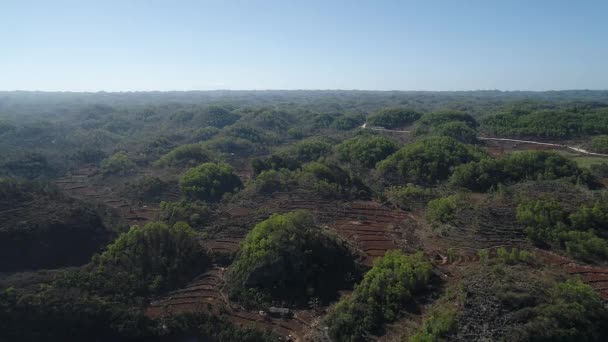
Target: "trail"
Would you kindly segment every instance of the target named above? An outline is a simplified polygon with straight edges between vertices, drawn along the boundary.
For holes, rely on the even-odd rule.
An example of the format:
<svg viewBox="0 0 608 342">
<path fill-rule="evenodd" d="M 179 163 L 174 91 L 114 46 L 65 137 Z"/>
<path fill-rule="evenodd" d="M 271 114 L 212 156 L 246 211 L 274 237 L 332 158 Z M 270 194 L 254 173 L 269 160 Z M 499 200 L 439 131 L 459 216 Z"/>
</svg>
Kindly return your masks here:
<svg viewBox="0 0 608 342">
<path fill-rule="evenodd" d="M 608 157 L 608 154 L 604 154 L 592 152 L 579 147 L 571 146 L 563 144 L 559 144 L 542 142 L 527 140 L 512 139 L 506 138 L 501 138 L 483 137 L 479 136 L 478 139 L 481 140 L 502 141 L 511 142 L 533 144 L 537 145 L 550 146 L 554 147 L 567 149 L 583 154 L 592 156 L 603 157 Z M 364 129 L 368 129 L 378 131 L 385 131 L 403 133 L 410 133 L 413 131 L 401 130 L 393 130 L 380 127 L 367 127 L 367 121 L 360 127 Z"/>
</svg>

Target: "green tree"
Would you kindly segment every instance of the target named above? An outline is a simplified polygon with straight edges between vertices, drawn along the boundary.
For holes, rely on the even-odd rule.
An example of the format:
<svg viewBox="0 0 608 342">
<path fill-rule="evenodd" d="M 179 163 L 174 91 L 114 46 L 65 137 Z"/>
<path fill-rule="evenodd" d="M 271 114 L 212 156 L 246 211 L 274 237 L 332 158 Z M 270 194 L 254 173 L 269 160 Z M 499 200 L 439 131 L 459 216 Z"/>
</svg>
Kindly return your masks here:
<svg viewBox="0 0 608 342">
<path fill-rule="evenodd" d="M 362 281 L 355 289 L 351 296 L 342 299 L 327 316 L 326 321 L 329 328 L 329 336 L 336 341 L 364 341 L 366 336 L 380 331 L 384 323 L 393 321 L 397 319 L 400 311 L 410 301 L 417 291 L 421 290 L 428 282 L 431 275 L 432 267 L 430 263 L 424 259 L 421 253 L 409 256 L 397 251 L 388 251 L 385 256 L 377 260 L 371 270 L 366 273 Z"/>
<path fill-rule="evenodd" d="M 383 161 L 377 164 L 377 168 L 382 172 L 396 171 L 408 181 L 420 184 L 434 184 L 446 179 L 451 175 L 452 171 L 456 166 L 474 161 L 478 161 L 486 156 L 485 152 L 477 147 L 463 144 L 449 137 L 437 136 L 421 138 L 415 142 L 404 147 Z"/>
<path fill-rule="evenodd" d="M 258 224 L 248 234 L 243 243 L 235 261 L 229 270 L 228 277 L 232 295 L 245 300 L 248 293 L 258 291 L 271 298 L 289 302 L 307 303 L 310 298 L 317 297 L 325 301 L 335 298 L 338 290 L 349 287 L 348 273 L 354 275 L 358 273 L 353 257 L 346 244 L 333 235 L 316 226 L 312 216 L 308 212 L 297 211 L 286 214 L 275 214 L 266 220 Z"/>
<path fill-rule="evenodd" d="M 403 108 L 397 107 L 399 108 L 386 108 L 379 111 L 369 116 L 367 121 L 368 125 L 377 127 L 381 127 L 389 129 L 393 128 L 402 127 L 412 123 L 420 118 L 421 114 L 411 109 Z"/>
<path fill-rule="evenodd" d="M 343 161 L 353 162 L 366 167 L 374 167 L 376 163 L 386 158 L 397 150 L 397 145 L 394 141 L 378 135 L 358 135 L 345 141 L 336 147 L 339 158 Z"/>
<path fill-rule="evenodd" d="M 118 174 L 123 175 L 135 168 L 135 163 L 130 160 L 127 153 L 123 151 L 121 151 L 114 154 L 108 158 L 102 160 L 100 165 L 101 169 L 104 174 Z"/>
<path fill-rule="evenodd" d="M 237 191 L 243 187 L 242 182 L 236 174 L 231 166 L 225 163 L 205 163 L 201 165 L 187 170 L 184 175 L 180 178 L 179 183 L 181 191 L 187 196 L 193 199 L 198 199 L 210 201 L 218 201 L 224 194 Z"/>
</svg>

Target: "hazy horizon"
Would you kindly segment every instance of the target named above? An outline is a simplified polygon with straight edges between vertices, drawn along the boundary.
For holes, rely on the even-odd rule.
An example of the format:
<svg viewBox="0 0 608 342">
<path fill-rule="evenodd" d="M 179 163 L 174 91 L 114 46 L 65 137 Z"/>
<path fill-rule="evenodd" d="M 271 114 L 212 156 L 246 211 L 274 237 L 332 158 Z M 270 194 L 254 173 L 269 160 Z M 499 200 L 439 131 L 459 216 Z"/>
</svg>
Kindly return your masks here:
<svg viewBox="0 0 608 342">
<path fill-rule="evenodd" d="M 101 3 L 86 3 L 70 0 L 49 1 L 6 1 L 0 14 L 0 37 L 4 48 L 0 60 L 0 90 L 95 92 L 244 90 L 354 90 L 377 91 L 464 91 L 487 90 L 516 91 L 608 90 L 608 46 L 604 43 L 608 28 L 604 17 L 608 10 L 608 2 L 596 1 L 571 2 L 563 1 L 513 1 L 500 3 L 475 0 L 459 4 L 449 1 L 363 1 L 355 3 L 344 1 L 310 1 L 303 3 L 276 1 L 105 1 Z"/>
</svg>

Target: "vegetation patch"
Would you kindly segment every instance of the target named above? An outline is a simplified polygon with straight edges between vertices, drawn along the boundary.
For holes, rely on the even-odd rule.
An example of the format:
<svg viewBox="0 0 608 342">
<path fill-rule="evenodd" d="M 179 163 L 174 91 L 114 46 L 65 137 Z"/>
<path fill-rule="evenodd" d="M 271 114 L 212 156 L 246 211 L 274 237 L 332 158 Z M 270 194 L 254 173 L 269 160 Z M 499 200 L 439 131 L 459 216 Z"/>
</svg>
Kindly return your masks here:
<svg viewBox="0 0 608 342">
<path fill-rule="evenodd" d="M 250 305 L 258 305 L 270 301 L 284 302 L 302 305 L 315 297 L 325 303 L 337 296 L 337 291 L 351 286 L 358 274 L 358 268 L 351 253 L 345 244 L 335 236 L 316 226 L 311 215 L 307 212 L 299 211 L 282 215 L 276 214 L 259 224 L 247 235 L 235 260 L 229 271 L 228 278 L 232 296 Z"/>
<path fill-rule="evenodd" d="M 326 317 L 330 337 L 336 341 L 364 341 L 369 334 L 375 334 L 381 332 L 383 325 L 397 319 L 401 310 L 412 300 L 413 296 L 429 282 L 432 268 L 430 263 L 424 259 L 421 253 L 409 256 L 397 251 L 388 251 L 383 258 L 378 259 L 370 271 L 366 273 L 362 281 L 350 296 L 341 300 Z"/>
<path fill-rule="evenodd" d="M 419 184 L 435 184 L 450 177 L 454 168 L 460 165 L 475 161 L 478 161 L 486 156 L 482 150 L 474 146 L 463 144 L 449 137 L 437 136 L 421 138 L 415 142 L 404 147 L 377 165 L 378 171 L 385 172 L 396 171 L 407 181 Z"/>
<path fill-rule="evenodd" d="M 236 192 L 244 186 L 230 165 L 223 163 L 205 163 L 197 167 L 187 170 L 185 174 L 180 178 L 179 183 L 181 191 L 191 199 L 198 199 L 208 201 L 217 201 L 226 193 Z"/>
<path fill-rule="evenodd" d="M 421 114 L 413 110 L 405 108 L 385 108 L 375 113 L 368 117 L 367 122 L 369 126 L 376 127 L 380 127 L 389 129 L 401 127 L 408 125 L 419 119 L 421 116 Z"/>
</svg>

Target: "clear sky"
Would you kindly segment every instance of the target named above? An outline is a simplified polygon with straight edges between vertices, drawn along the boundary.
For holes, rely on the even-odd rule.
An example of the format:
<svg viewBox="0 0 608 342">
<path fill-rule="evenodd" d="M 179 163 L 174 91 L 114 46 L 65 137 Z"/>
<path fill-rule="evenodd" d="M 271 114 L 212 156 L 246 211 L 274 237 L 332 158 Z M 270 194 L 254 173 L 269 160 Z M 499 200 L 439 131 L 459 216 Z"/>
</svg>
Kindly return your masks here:
<svg viewBox="0 0 608 342">
<path fill-rule="evenodd" d="M 520 90 L 608 89 L 608 0 L 590 1 L 499 0 L 339 1 L 328 0 L 270 1 L 218 1 L 40 0 L 0 0 L 0 90 L 95 91 L 247 89 L 358 89 L 381 90 L 468 90 L 485 89 Z"/>
</svg>

